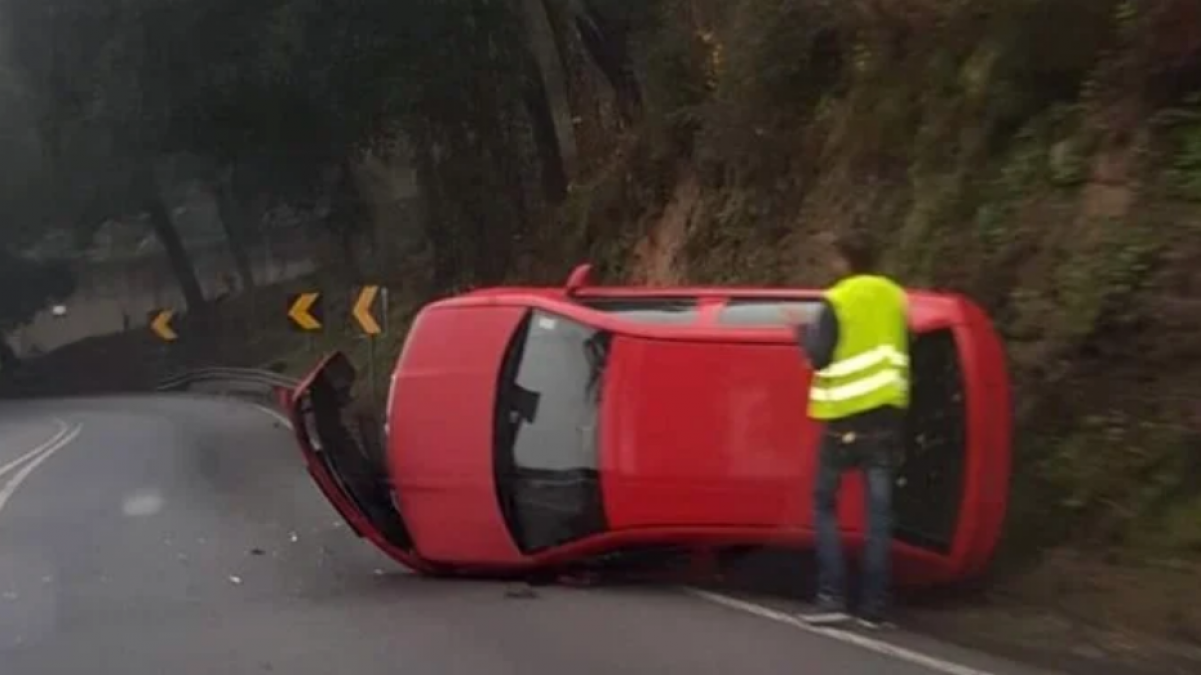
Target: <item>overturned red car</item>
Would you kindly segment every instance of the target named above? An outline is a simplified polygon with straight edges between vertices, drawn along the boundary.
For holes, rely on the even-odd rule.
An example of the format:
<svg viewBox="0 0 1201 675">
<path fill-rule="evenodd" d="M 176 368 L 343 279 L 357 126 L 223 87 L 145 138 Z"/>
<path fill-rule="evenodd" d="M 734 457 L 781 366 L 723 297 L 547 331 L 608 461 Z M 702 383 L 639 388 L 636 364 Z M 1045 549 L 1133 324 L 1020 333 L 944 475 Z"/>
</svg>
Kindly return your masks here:
<svg viewBox="0 0 1201 675">
<path fill-rule="evenodd" d="M 813 542 L 811 486 L 816 464 L 817 427 L 805 415 L 810 373 L 785 319 L 815 308 L 820 291 L 783 289 L 594 287 L 585 264 L 561 288 L 487 288 L 429 304 L 416 316 L 393 372 L 382 434 L 353 423 L 349 395 L 356 374 L 343 354 L 330 355 L 285 399 L 310 471 L 324 494 L 355 530 L 399 562 L 422 573 L 503 576 L 558 571 L 657 549 L 707 553 L 752 547 L 808 548 Z M 1002 345 L 984 312 L 957 295 L 914 291 L 910 294 L 912 401 L 895 493 L 894 574 L 899 585 L 926 586 L 956 582 L 982 573 L 996 547 L 1007 505 L 1011 446 L 1010 392 Z M 860 481 L 852 475 L 839 507 L 850 555 L 861 545 L 863 511 Z"/>
</svg>

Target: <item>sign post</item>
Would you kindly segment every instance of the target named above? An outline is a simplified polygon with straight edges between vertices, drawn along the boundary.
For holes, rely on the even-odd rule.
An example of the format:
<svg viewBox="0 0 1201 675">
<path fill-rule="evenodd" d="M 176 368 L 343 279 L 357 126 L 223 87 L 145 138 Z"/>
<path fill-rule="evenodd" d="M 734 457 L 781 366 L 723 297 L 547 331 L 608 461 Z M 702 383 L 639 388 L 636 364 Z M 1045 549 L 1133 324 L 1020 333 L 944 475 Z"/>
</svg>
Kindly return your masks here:
<svg viewBox="0 0 1201 675">
<path fill-rule="evenodd" d="M 147 315 L 147 326 L 152 334 L 159 342 L 159 346 L 155 351 L 156 366 L 162 375 L 173 370 L 176 366 L 176 358 L 182 356 L 172 345 L 178 341 L 179 336 L 172 324 L 175 317 L 175 312 L 172 308 L 161 307 L 151 310 Z"/>
<path fill-rule="evenodd" d="M 385 331 L 377 317 L 381 315 L 385 324 L 387 320 L 386 290 L 377 285 L 368 285 L 361 288 L 353 305 L 352 317 L 366 336 L 368 353 L 368 362 L 367 366 L 371 398 L 374 403 L 378 397 L 376 365 L 376 337 Z M 378 311 L 379 305 L 383 305 L 383 312 Z"/>
</svg>

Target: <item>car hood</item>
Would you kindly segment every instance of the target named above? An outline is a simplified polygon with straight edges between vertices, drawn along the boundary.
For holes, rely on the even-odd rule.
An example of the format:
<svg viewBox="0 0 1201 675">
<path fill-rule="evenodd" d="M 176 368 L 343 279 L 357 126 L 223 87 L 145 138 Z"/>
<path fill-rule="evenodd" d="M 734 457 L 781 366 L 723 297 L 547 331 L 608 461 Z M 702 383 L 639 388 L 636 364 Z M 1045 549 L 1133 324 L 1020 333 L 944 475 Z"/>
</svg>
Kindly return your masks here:
<svg viewBox="0 0 1201 675">
<path fill-rule="evenodd" d="M 500 362 L 505 348 L 523 313 L 522 308 L 499 307 L 483 309 L 439 309 L 422 314 L 414 323 L 393 379 L 389 397 L 388 458 L 389 472 L 397 491 L 397 498 L 418 550 L 428 559 L 444 562 L 521 559 L 500 517 L 493 476 L 492 430 L 495 393 Z"/>
</svg>

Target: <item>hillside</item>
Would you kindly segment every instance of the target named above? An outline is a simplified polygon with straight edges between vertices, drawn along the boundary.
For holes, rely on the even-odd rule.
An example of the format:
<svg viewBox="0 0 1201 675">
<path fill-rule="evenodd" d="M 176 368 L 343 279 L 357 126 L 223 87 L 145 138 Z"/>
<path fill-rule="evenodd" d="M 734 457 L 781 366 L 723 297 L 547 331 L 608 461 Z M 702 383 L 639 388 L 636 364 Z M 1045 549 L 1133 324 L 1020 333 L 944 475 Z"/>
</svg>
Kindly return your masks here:
<svg viewBox="0 0 1201 675">
<path fill-rule="evenodd" d="M 1201 3 L 1184 0 L 1133 3 L 1098 0 L 759 2 L 661 2 L 657 11 L 625 13 L 644 113 L 625 126 L 603 127 L 623 105 L 621 91 L 596 85 L 597 72 L 575 73 L 578 98 L 595 95 L 574 127 L 578 146 L 612 150 L 584 153 L 565 205 L 515 275 L 560 279 L 569 260 L 598 259 L 610 275 L 654 284 L 680 281 L 823 284 L 824 236 L 847 227 L 869 227 L 887 244 L 889 270 L 909 285 L 961 291 L 986 306 L 1006 339 L 1018 402 L 1018 466 L 1009 533 L 999 571 L 1019 596 L 1064 607 L 1111 626 L 1201 641 L 1196 575 L 1201 564 L 1201 265 Z"/>
<path fill-rule="evenodd" d="M 1018 391 L 1025 504 L 1041 517 L 1035 544 L 1067 537 L 1079 545 L 1136 547 L 1150 555 L 1195 557 L 1201 550 L 1198 378 L 1201 329 L 1201 27 L 1201 3 L 1183 1 L 1137 3 L 1076 0 L 986 2 L 667 2 L 665 22 L 636 36 L 646 113 L 636 124 L 609 134 L 613 149 L 579 174 L 552 228 L 554 239 L 511 273 L 558 280 L 573 260 L 597 258 L 609 274 L 651 283 L 681 281 L 823 284 L 824 236 L 850 226 L 869 227 L 886 243 L 889 270 L 909 285 L 962 291 L 986 306 L 1006 338 Z"/>
</svg>

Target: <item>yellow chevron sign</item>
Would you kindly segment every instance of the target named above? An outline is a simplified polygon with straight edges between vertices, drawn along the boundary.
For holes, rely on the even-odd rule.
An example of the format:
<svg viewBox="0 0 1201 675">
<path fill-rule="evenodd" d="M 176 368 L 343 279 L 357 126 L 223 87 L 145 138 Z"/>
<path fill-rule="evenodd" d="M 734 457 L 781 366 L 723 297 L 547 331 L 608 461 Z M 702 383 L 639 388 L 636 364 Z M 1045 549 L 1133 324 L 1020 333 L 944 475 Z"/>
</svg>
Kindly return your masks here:
<svg viewBox="0 0 1201 675">
<path fill-rule="evenodd" d="M 361 288 L 352 310 L 352 316 L 366 334 L 372 336 L 382 333 L 382 328 L 376 317 L 376 302 L 381 290 L 379 286 L 371 285 Z"/>
<path fill-rule="evenodd" d="M 287 314 L 295 327 L 303 331 L 316 331 L 322 328 L 321 318 L 320 293 L 314 292 L 308 292 L 292 296 L 289 303 Z"/>
<path fill-rule="evenodd" d="M 174 317 L 174 311 L 170 309 L 161 309 L 152 313 L 152 318 L 149 325 L 152 332 L 163 341 L 168 342 L 172 342 L 178 339 L 178 336 L 171 326 L 171 322 Z"/>
</svg>

